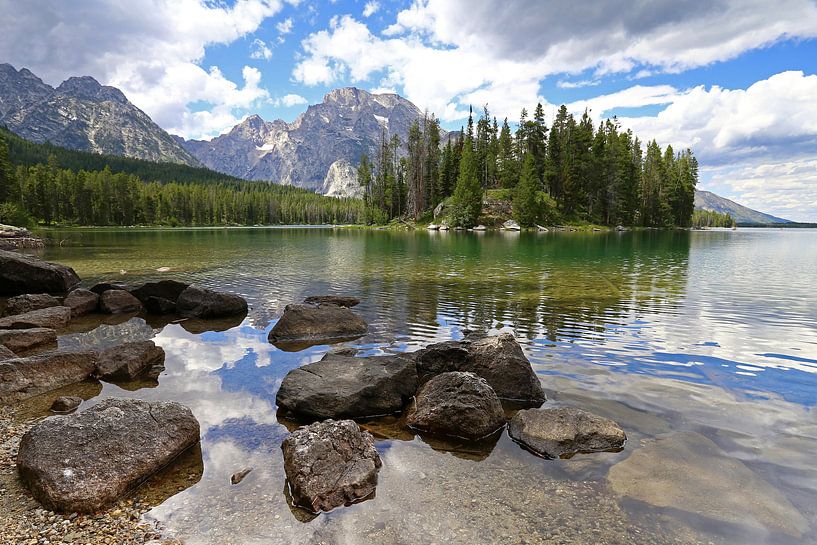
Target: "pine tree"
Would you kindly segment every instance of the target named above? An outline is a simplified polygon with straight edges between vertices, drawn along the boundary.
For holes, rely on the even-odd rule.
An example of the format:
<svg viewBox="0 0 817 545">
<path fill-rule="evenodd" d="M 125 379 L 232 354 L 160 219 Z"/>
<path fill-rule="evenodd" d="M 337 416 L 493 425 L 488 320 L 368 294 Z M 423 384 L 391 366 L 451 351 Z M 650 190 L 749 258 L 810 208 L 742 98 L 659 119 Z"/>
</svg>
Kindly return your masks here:
<svg viewBox="0 0 817 545">
<path fill-rule="evenodd" d="M 539 219 L 539 215 L 537 203 L 537 191 L 539 184 L 539 180 L 536 171 L 536 165 L 535 158 L 533 153 L 527 153 L 524 158 L 518 185 L 516 186 L 513 199 L 513 214 L 516 221 L 523 227 L 529 227 L 535 225 Z"/>
<path fill-rule="evenodd" d="M 498 143 L 498 164 L 497 168 L 498 172 L 499 185 L 504 188 L 512 188 L 517 184 L 518 178 L 518 165 L 513 148 L 514 146 L 507 118 L 505 118 L 500 132 Z"/>
<path fill-rule="evenodd" d="M 3 134 L 0 132 L 0 203 L 9 202 L 17 202 L 19 190 L 15 173 L 9 158 L 9 154 L 8 145 Z"/>
<path fill-rule="evenodd" d="M 454 226 L 465 227 L 471 227 L 475 225 L 481 212 L 482 204 L 482 189 L 477 170 L 477 164 L 473 147 L 473 140 L 467 136 L 463 146 L 459 169 L 459 173 L 452 200 L 452 221 Z"/>
</svg>

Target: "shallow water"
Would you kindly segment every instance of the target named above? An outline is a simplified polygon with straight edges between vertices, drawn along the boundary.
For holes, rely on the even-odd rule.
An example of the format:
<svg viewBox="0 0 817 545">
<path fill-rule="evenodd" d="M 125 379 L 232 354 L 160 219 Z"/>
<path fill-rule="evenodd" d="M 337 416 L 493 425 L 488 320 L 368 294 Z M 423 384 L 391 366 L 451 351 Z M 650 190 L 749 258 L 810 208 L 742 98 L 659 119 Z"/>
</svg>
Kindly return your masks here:
<svg viewBox="0 0 817 545">
<path fill-rule="evenodd" d="M 167 351 L 166 371 L 156 383 L 104 384 L 92 403 L 109 396 L 177 400 L 190 406 L 202 425 L 202 451 L 141 490 L 159 504 L 148 514 L 189 543 L 810 543 L 817 541 L 817 416 L 817 230 L 742 230 L 734 231 L 609 233 L 407 233 L 299 228 L 295 229 L 85 230 L 50 231 L 63 245 L 45 250 L 44 258 L 72 265 L 88 284 L 100 279 L 179 278 L 245 295 L 252 307 L 248 318 L 224 331 L 201 331 L 183 324 L 146 324 L 138 318 L 94 331 L 65 334 L 62 346 L 100 343 L 122 338 L 152 338 Z M 465 327 L 513 330 L 544 384 L 551 405 L 576 405 L 619 421 L 630 438 L 623 452 L 578 455 L 568 460 L 544 461 L 519 448 L 503 433 L 495 444 L 470 447 L 413 435 L 394 418 L 369 423 L 384 462 L 375 498 L 316 517 L 288 506 L 280 445 L 288 429 L 276 419 L 275 393 L 287 370 L 320 358 L 329 346 L 284 353 L 266 342 L 267 333 L 286 304 L 320 292 L 357 295 L 364 301 L 357 309 L 371 325 L 371 334 L 348 344 L 366 355 L 414 350 L 431 342 L 460 337 Z M 248 466 L 254 469 L 240 485 L 230 485 L 230 475 Z M 662 467 L 680 447 L 695 446 L 664 472 Z"/>
</svg>

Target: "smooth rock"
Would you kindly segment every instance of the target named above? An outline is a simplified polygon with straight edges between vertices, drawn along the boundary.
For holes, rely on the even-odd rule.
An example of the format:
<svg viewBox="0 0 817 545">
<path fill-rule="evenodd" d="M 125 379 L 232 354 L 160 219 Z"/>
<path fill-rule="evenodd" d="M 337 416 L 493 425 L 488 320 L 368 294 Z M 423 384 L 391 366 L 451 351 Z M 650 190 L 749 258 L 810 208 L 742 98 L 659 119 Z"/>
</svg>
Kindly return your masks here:
<svg viewBox="0 0 817 545">
<path fill-rule="evenodd" d="M 270 342 L 309 341 L 321 342 L 342 339 L 348 339 L 364 335 L 368 332 L 368 327 L 365 321 L 351 310 L 347 308 L 335 305 L 290 304 L 285 307 L 284 313 L 272 329 L 269 335 Z"/>
<path fill-rule="evenodd" d="M 236 485 L 240 483 L 252 470 L 252 468 L 247 468 L 235 473 L 231 477 L 231 484 Z"/>
<path fill-rule="evenodd" d="M 133 379 L 154 366 L 163 366 L 165 358 L 165 351 L 150 340 L 142 340 L 140 341 L 128 342 L 108 348 L 100 352 L 96 369 L 96 375 L 100 378 L 107 380 L 128 380 Z"/>
<path fill-rule="evenodd" d="M 68 294 L 63 303 L 66 306 L 70 308 L 72 317 L 80 317 L 96 311 L 99 305 L 99 295 L 89 290 L 81 289 L 75 289 Z"/>
<path fill-rule="evenodd" d="M 440 226 L 436 224 L 432 223 L 427 226 L 427 230 L 434 231 L 439 230 Z"/>
<path fill-rule="evenodd" d="M 520 231 L 521 229 L 520 225 L 515 221 L 510 219 L 503 222 L 502 227 L 503 230 L 514 231 Z"/>
<path fill-rule="evenodd" d="M 154 282 L 148 282 L 138 287 L 128 290 L 145 305 L 147 299 L 153 297 L 164 299 L 175 303 L 183 291 L 189 287 L 189 284 L 174 280 L 163 280 Z"/>
<path fill-rule="evenodd" d="M 23 352 L 45 345 L 57 345 L 57 334 L 54 329 L 46 328 L 30 328 L 28 329 L 22 329 L 0 330 L 0 344 L 15 352 Z"/>
<path fill-rule="evenodd" d="M 473 231 L 486 231 L 487 229 L 485 225 L 484 225 L 481 224 L 474 227 L 473 226 Z"/>
<path fill-rule="evenodd" d="M 89 513 L 101 509 L 119 498 L 172 461 L 180 454 L 199 440 L 199 424 L 188 408 L 175 402 L 151 402 L 127 399 L 107 399 L 84 411 L 70 415 L 48 419 L 36 425 L 24 435 L 20 443 L 17 464 L 21 480 L 44 507 L 55 511 Z"/>
<path fill-rule="evenodd" d="M 414 429 L 435 434 L 454 436 L 474 440 L 488 436 L 504 426 L 505 420 L 503 409 L 499 399 L 485 380 L 472 373 L 462 372 L 448 372 L 436 376 L 422 386 L 416 396 L 415 406 L 407 417 L 407 424 Z"/>
<path fill-rule="evenodd" d="M 195 286 L 188 286 L 179 296 L 176 302 L 178 311 L 182 316 L 208 319 L 245 314 L 248 310 L 247 302 L 241 297 L 234 294 L 218 292 Z"/>
<path fill-rule="evenodd" d="M 82 397 L 72 396 L 60 396 L 51 404 L 50 410 L 57 413 L 67 413 L 76 409 L 83 401 Z"/>
<path fill-rule="evenodd" d="M 41 328 L 60 329 L 66 327 L 70 321 L 71 315 L 70 308 L 63 306 L 56 306 L 29 312 L 22 314 L 0 318 L 0 329 L 20 329 Z"/>
<path fill-rule="evenodd" d="M 350 420 L 327 420 L 294 430 L 282 443 L 285 471 L 294 503 L 315 513 L 358 502 L 372 495 L 376 489 L 378 472 L 382 464 L 370 433 L 361 430 L 355 422 Z"/>
<path fill-rule="evenodd" d="M 176 313 L 177 309 L 176 302 L 171 300 L 153 296 L 145 297 L 143 303 L 147 311 L 152 314 L 163 315 L 172 314 Z"/>
<path fill-rule="evenodd" d="M 9 359 L 0 363 L 0 404 L 7 404 L 68 385 L 83 381 L 91 376 L 96 367 L 97 354 L 93 351 L 58 351 L 24 358 Z"/>
<path fill-rule="evenodd" d="M 17 356 L 14 352 L 2 345 L 0 345 L 0 361 L 3 361 L 9 359 L 17 358 Z"/>
<path fill-rule="evenodd" d="M 48 294 L 26 294 L 13 297 L 8 299 L 3 316 L 10 316 L 22 314 L 33 311 L 58 306 L 60 306 L 60 301 L 56 298 Z"/>
<path fill-rule="evenodd" d="M 418 384 L 415 366 L 411 359 L 403 356 L 383 356 L 360 358 L 338 355 L 329 353 L 319 362 L 307 364 L 292 370 L 285 376 L 277 393 L 276 402 L 280 410 L 285 414 L 308 419 L 347 418 L 358 418 L 398 413 L 414 395 Z"/>
<path fill-rule="evenodd" d="M 143 305 L 138 299 L 125 290 L 112 289 L 103 292 L 100 297 L 99 304 L 100 310 L 105 313 L 112 314 L 139 312 L 143 310 Z"/>
<path fill-rule="evenodd" d="M 350 308 L 356 306 L 360 303 L 360 299 L 350 296 L 328 295 L 318 295 L 314 296 L 310 296 L 304 299 L 303 303 L 316 305 L 329 304 L 337 305 L 337 306 Z"/>
<path fill-rule="evenodd" d="M 80 280 L 74 270 L 66 266 L 46 262 L 33 257 L 9 251 L 0 250 L 0 295 L 16 295 L 28 293 L 64 293 L 79 284 Z"/>
<path fill-rule="evenodd" d="M 607 451 L 621 449 L 626 441 L 626 434 L 615 422 L 580 409 L 563 407 L 565 408 L 520 410 L 512 419 L 509 425 L 509 435 L 516 441 L 532 451 L 547 458 L 556 458 L 581 452 Z"/>
</svg>

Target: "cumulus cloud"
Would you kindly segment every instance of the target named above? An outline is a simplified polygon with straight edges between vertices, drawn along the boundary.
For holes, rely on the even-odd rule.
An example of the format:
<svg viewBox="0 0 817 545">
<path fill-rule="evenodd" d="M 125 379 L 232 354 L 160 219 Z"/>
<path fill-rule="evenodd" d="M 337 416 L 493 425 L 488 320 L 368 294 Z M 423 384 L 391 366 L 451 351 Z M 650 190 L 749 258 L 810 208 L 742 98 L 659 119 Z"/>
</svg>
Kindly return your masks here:
<svg viewBox="0 0 817 545">
<path fill-rule="evenodd" d="M 380 9 L 380 5 L 378 1 L 374 0 L 369 0 L 365 5 L 362 14 L 365 19 L 376 13 Z"/>
<path fill-rule="evenodd" d="M 282 97 L 278 98 L 273 101 L 273 105 L 280 106 L 290 107 L 298 105 L 304 105 L 308 103 L 306 98 L 297 94 L 287 94 Z"/>
<path fill-rule="evenodd" d="M 270 60 L 273 55 L 271 48 L 263 41 L 257 38 L 253 40 L 251 46 L 251 50 L 250 57 L 253 59 L 259 59 Z"/>
</svg>

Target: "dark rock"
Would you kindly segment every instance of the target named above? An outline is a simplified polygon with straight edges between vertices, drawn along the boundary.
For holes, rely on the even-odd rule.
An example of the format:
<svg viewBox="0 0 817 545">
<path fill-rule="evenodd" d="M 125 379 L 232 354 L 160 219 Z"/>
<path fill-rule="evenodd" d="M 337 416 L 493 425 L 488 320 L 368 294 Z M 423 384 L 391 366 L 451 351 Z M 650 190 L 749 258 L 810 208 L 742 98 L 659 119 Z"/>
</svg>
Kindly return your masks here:
<svg viewBox="0 0 817 545">
<path fill-rule="evenodd" d="M 153 297 L 167 300 L 174 303 L 176 302 L 182 292 L 189 287 L 189 284 L 173 280 L 162 280 L 155 282 L 148 282 L 136 288 L 130 289 L 130 293 L 146 305 L 147 299 Z"/>
<path fill-rule="evenodd" d="M 6 307 L 2 316 L 11 316 L 52 307 L 60 306 L 59 300 L 48 294 L 26 294 L 13 297 L 8 299 Z"/>
<path fill-rule="evenodd" d="M 105 349 L 99 353 L 96 374 L 99 378 L 110 380 L 132 380 L 152 367 L 164 365 L 165 353 L 161 347 L 156 346 L 154 342 L 149 340 L 141 340 L 122 344 Z"/>
<path fill-rule="evenodd" d="M 24 358 L 9 359 L 0 363 L 0 404 L 7 404 L 27 398 L 68 385 L 83 381 L 91 376 L 96 367 L 97 354 L 93 351 L 58 351 Z"/>
<path fill-rule="evenodd" d="M 228 293 L 217 292 L 195 286 L 188 286 L 179 296 L 176 302 L 178 312 L 183 316 L 207 319 L 246 314 L 248 310 L 247 302 L 240 296 Z"/>
<path fill-rule="evenodd" d="M 326 420 L 296 430 L 282 442 L 285 471 L 294 503 L 313 512 L 328 511 L 336 507 L 352 504 L 367 498 L 375 492 L 378 472 L 382 464 L 374 444 L 373 437 L 368 432 L 362 431 L 356 423 L 350 420 Z"/>
<path fill-rule="evenodd" d="M 539 380 L 519 345 L 511 334 L 503 333 L 497 336 L 485 336 L 474 332 L 462 341 L 450 341 L 432 345 L 413 354 L 417 364 L 418 375 L 422 381 L 442 372 L 459 371 L 471 372 L 485 379 L 500 399 L 517 401 L 523 406 L 537 407 L 545 401 L 546 397 Z"/>
<path fill-rule="evenodd" d="M 399 356 L 384 356 L 360 358 L 327 354 L 321 361 L 308 364 L 290 371 L 283 380 L 276 397 L 276 403 L 284 414 L 310 419 L 341 418 L 358 418 L 398 413 L 413 396 L 418 384 L 415 367 L 410 358 Z"/>
<path fill-rule="evenodd" d="M 63 306 L 57 306 L 33 311 L 18 315 L 0 318 L 0 329 L 20 329 L 41 328 L 60 329 L 66 327 L 70 321 L 71 315 L 70 308 Z"/>
<path fill-rule="evenodd" d="M 350 296 L 326 295 L 319 295 L 315 296 L 310 296 L 304 299 L 303 304 L 314 304 L 318 305 L 327 304 L 332 304 L 338 306 L 350 308 L 356 306 L 360 303 L 360 299 Z"/>
<path fill-rule="evenodd" d="M 112 314 L 139 312 L 143 310 L 143 306 L 141 302 L 127 291 L 123 290 L 112 289 L 103 292 L 100 297 L 99 305 L 102 312 Z"/>
<path fill-rule="evenodd" d="M 626 441 L 626 436 L 623 430 L 613 421 L 576 408 L 556 408 L 552 409 L 531 409 L 519 411 L 512 419 L 509 425 L 509 435 L 516 441 L 539 455 L 549 458 L 556 458 L 581 452 L 607 451 L 621 449 Z"/>
<path fill-rule="evenodd" d="M 472 373 L 460 372 L 448 372 L 436 376 L 423 385 L 417 394 L 415 406 L 408 416 L 406 424 L 415 429 L 435 434 L 455 436 L 475 440 L 483 438 L 495 432 L 505 425 L 504 412 L 500 401 L 486 380 Z"/>
<path fill-rule="evenodd" d="M 88 290 L 101 296 L 105 291 L 114 290 L 122 290 L 127 291 L 132 288 L 130 286 L 122 282 L 117 282 L 103 282 L 97 283 L 92 287 Z"/>
<path fill-rule="evenodd" d="M 365 335 L 368 329 L 366 322 L 351 310 L 342 306 L 330 305 L 290 304 L 285 307 L 284 313 L 272 329 L 269 335 L 269 340 L 274 343 L 300 341 L 320 342 L 343 339 L 349 339 Z"/>
<path fill-rule="evenodd" d="M 46 328 L 30 328 L 28 329 L 0 330 L 0 344 L 15 352 L 23 352 L 45 345 L 57 345 L 57 334 L 54 329 Z"/>
<path fill-rule="evenodd" d="M 252 468 L 247 468 L 235 473 L 231 477 L 231 484 L 236 485 L 240 483 L 252 470 Z"/>
<path fill-rule="evenodd" d="M 180 454 L 199 440 L 199 424 L 188 408 L 175 402 L 150 402 L 126 399 L 107 399 L 84 411 L 67 416 L 53 418 L 40 422 L 24 435 L 20 444 L 17 461 L 20 478 L 45 508 L 61 512 L 94 512 L 113 502 L 175 459 Z"/>
<path fill-rule="evenodd" d="M 0 295 L 16 295 L 28 293 L 66 293 L 81 281 L 72 268 L 66 266 L 45 262 L 33 257 L 4 250 L 0 250 Z"/>
<path fill-rule="evenodd" d="M 75 410 L 83 401 L 82 397 L 72 396 L 61 396 L 54 401 L 50 407 L 51 411 L 59 413 L 66 413 Z"/>
<path fill-rule="evenodd" d="M 2 345 L 0 345 L 0 361 L 3 361 L 9 359 L 17 358 L 17 356 L 14 352 Z"/>
<path fill-rule="evenodd" d="M 152 314 L 163 315 L 172 314 L 176 313 L 177 307 L 175 301 L 159 297 L 149 296 L 142 301 L 147 311 Z"/>
<path fill-rule="evenodd" d="M 76 289 L 69 293 L 65 299 L 63 304 L 71 309 L 71 313 L 72 317 L 80 317 L 96 311 L 99 305 L 99 295 L 91 291 L 82 289 Z"/>
</svg>

